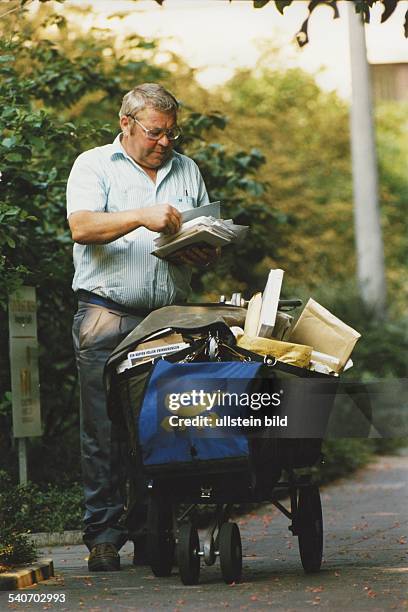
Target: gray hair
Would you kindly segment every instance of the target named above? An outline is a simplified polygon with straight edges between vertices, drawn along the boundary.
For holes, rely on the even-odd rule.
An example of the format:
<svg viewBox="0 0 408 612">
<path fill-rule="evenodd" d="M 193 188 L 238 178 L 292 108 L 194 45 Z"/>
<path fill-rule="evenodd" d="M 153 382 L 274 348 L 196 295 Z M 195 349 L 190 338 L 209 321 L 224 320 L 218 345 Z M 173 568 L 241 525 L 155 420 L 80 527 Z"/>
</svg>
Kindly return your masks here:
<svg viewBox="0 0 408 612">
<path fill-rule="evenodd" d="M 176 113 L 178 109 L 179 104 L 175 97 L 161 85 L 154 83 L 145 83 L 135 87 L 124 96 L 119 114 L 120 118 L 127 115 L 135 115 L 142 110 L 147 107 L 166 113 Z"/>
</svg>

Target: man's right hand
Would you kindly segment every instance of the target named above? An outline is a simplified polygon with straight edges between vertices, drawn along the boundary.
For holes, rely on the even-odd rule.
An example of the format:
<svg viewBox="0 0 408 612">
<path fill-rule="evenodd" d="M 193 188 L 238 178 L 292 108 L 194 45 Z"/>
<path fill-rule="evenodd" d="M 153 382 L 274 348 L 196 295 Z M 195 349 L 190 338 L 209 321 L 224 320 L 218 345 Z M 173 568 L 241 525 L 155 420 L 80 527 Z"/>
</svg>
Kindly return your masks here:
<svg viewBox="0 0 408 612">
<path fill-rule="evenodd" d="M 116 212 L 77 211 L 71 214 L 68 218 L 73 240 L 80 244 L 107 244 L 142 226 L 152 231 L 173 234 L 179 231 L 181 224 L 181 216 L 178 210 L 169 204 L 162 204 L 149 207 Z"/>
<path fill-rule="evenodd" d="M 181 214 L 177 209 L 169 204 L 163 204 L 139 209 L 139 213 L 141 224 L 148 229 L 155 232 L 161 232 L 165 234 L 173 234 L 178 232 L 181 226 Z"/>
</svg>

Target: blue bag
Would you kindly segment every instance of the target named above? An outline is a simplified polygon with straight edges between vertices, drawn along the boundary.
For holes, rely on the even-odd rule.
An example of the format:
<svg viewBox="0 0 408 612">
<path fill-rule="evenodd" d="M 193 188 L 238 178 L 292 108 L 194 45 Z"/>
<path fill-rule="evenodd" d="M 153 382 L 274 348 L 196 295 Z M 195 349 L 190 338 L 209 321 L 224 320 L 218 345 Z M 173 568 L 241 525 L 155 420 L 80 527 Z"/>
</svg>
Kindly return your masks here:
<svg viewBox="0 0 408 612">
<path fill-rule="evenodd" d="M 244 394 L 249 392 L 253 380 L 257 375 L 262 363 L 252 362 L 213 362 L 171 363 L 160 359 L 154 366 L 146 387 L 138 421 L 138 434 L 144 468 L 147 473 L 193 470 L 219 470 L 236 467 L 238 470 L 248 463 L 249 453 L 248 441 L 241 427 L 232 425 L 234 418 L 248 416 L 248 408 L 233 401 L 234 394 Z M 221 423 L 230 424 L 222 427 Z"/>
</svg>

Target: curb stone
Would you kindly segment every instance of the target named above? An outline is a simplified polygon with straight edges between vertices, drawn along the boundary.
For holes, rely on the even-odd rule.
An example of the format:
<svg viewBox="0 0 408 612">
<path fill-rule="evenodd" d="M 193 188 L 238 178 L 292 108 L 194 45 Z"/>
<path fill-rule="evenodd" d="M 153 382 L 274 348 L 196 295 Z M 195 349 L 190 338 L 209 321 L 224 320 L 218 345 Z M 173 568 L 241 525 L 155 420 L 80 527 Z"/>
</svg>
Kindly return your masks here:
<svg viewBox="0 0 408 612">
<path fill-rule="evenodd" d="M 41 559 L 36 563 L 19 569 L 17 569 L 7 572 L 0 573 L 0 591 L 14 590 L 31 586 L 37 583 L 48 579 L 54 575 L 53 559 L 49 558 Z"/>
<path fill-rule="evenodd" d="M 78 530 L 70 530 L 72 531 L 56 532 L 48 532 L 28 533 L 27 535 L 29 539 L 39 547 L 65 546 L 72 545 L 83 544 L 82 531 Z"/>
</svg>

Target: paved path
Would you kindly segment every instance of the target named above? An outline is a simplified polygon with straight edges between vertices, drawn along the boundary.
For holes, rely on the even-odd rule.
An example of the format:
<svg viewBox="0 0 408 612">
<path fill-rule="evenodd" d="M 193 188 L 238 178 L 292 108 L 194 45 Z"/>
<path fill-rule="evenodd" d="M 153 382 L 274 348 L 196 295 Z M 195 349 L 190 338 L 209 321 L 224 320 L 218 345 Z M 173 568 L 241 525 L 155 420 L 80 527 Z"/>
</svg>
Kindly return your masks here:
<svg viewBox="0 0 408 612">
<path fill-rule="evenodd" d="M 244 566 L 242 583 L 228 586 L 222 582 L 218 565 L 202 568 L 199 586 L 185 587 L 180 583 L 176 570 L 170 578 L 154 579 L 148 567 L 132 567 L 132 545 L 122 548 L 122 572 L 89 575 L 86 563 L 86 548 L 78 546 L 44 549 L 45 555 L 53 557 L 57 576 L 53 579 L 19 593 L 65 593 L 67 604 L 8 605 L 6 592 L 0 596 L 0 611 L 16 608 L 67 610 L 178 610 L 221 610 L 225 609 L 301 611 L 311 609 L 358 611 L 408 610 L 408 455 L 395 457 L 383 457 L 351 478 L 323 488 L 322 499 L 325 527 L 325 558 L 322 571 L 315 575 L 305 575 L 301 567 L 296 538 L 287 531 L 288 520 L 272 506 L 265 506 L 239 520 L 243 542 Z"/>
</svg>

